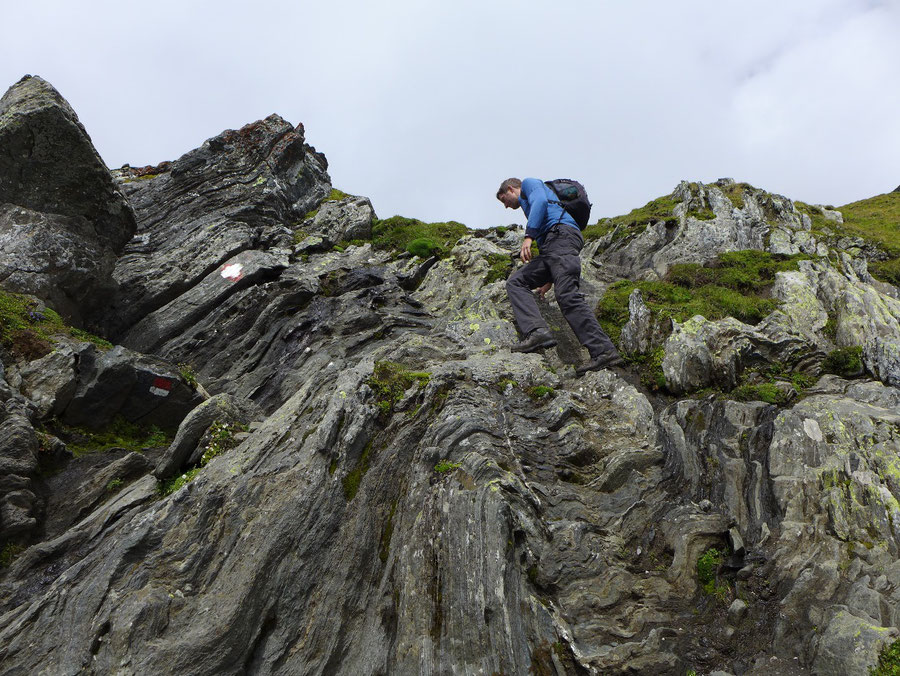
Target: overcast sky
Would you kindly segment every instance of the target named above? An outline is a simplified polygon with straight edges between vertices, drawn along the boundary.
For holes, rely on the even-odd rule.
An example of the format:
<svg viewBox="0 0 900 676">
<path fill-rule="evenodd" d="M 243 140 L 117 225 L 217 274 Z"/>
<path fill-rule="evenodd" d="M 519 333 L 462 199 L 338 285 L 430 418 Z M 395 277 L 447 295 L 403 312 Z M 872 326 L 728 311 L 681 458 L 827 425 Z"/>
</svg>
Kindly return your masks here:
<svg viewBox="0 0 900 676">
<path fill-rule="evenodd" d="M 275 113 L 306 128 L 307 140 L 327 156 L 334 187 L 370 197 L 379 217 L 400 214 L 431 221 L 455 219 L 475 228 L 524 221 L 520 213 L 505 212 L 493 195 L 501 180 L 510 176 L 569 177 L 583 181 L 594 204 L 593 217 L 618 215 L 671 191 L 681 179 L 709 182 L 725 175 L 806 202 L 839 205 L 893 190 L 900 182 L 900 0 L 693 0 L 569 0 L 341 1 L 199 2 L 167 0 L 137 3 L 99 0 L 3 0 L 3 36 L 0 42 L 0 89 L 11 85 L 26 73 L 44 76 L 70 101 L 108 166 L 139 166 L 174 159 L 220 132 Z"/>
</svg>

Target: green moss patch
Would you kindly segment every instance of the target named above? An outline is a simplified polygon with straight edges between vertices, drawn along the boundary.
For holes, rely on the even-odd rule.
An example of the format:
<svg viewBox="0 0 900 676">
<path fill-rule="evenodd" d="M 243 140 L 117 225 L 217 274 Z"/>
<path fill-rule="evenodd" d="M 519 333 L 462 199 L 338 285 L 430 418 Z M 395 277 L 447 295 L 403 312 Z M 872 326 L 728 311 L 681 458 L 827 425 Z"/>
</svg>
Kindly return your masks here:
<svg viewBox="0 0 900 676">
<path fill-rule="evenodd" d="M 404 394 L 414 383 L 427 384 L 430 378 L 430 374 L 426 372 L 419 372 L 411 371 L 402 365 L 392 361 L 378 361 L 374 366 L 372 376 L 368 378 L 367 383 L 375 393 L 376 404 L 383 416 L 390 415 Z"/>
<path fill-rule="evenodd" d="M 485 284 L 489 284 L 495 281 L 501 280 L 505 280 L 514 267 L 513 258 L 508 254 L 489 254 L 487 258 L 490 268 L 485 278 Z"/>
<path fill-rule="evenodd" d="M 42 305 L 28 296 L 0 291 L 0 343 L 14 355 L 23 359 L 32 360 L 44 356 L 52 351 L 54 343 L 65 335 L 79 340 L 93 343 L 102 349 L 108 349 L 112 347 L 111 343 L 83 330 L 66 325 L 58 313 Z"/>
<path fill-rule="evenodd" d="M 724 562 L 724 553 L 714 548 L 710 548 L 702 555 L 699 558 L 696 565 L 698 580 L 703 591 L 722 602 L 726 602 L 731 588 L 726 583 L 718 583 L 718 572 L 719 566 Z"/>
<path fill-rule="evenodd" d="M 128 421 L 118 415 L 109 425 L 98 430 L 89 430 L 84 428 L 68 426 L 53 420 L 48 425 L 50 432 L 65 442 L 68 449 L 77 457 L 92 453 L 116 449 L 140 452 L 148 448 L 168 446 L 172 439 L 156 426 L 142 426 Z"/>
<path fill-rule="evenodd" d="M 372 447 L 372 442 L 370 441 L 363 451 L 356 466 L 342 478 L 342 486 L 345 497 L 348 502 L 353 500 L 357 493 L 362 479 L 367 472 L 370 466 L 370 459 Z"/>
<path fill-rule="evenodd" d="M 424 253 L 428 256 L 433 255 L 445 256 L 459 239 L 469 232 L 466 226 L 455 221 L 434 223 L 427 223 L 414 219 L 398 216 L 374 221 L 372 227 L 372 243 L 375 248 L 392 250 L 398 252 L 409 251 L 417 255 Z M 418 251 L 410 251 L 412 245 Z M 426 250 L 425 241 L 428 245 Z"/>
<path fill-rule="evenodd" d="M 739 209 L 743 209 L 745 205 L 743 196 L 746 191 L 751 191 L 755 190 L 752 185 L 742 182 L 740 183 L 735 183 L 723 186 L 716 185 L 730 201 L 735 208 Z"/>
<path fill-rule="evenodd" d="M 897 676 L 900 672 L 900 640 L 898 640 L 884 646 L 879 655 L 878 665 L 869 670 L 869 676 Z"/>
<path fill-rule="evenodd" d="M 748 324 L 755 325 L 775 309 L 779 304 L 764 294 L 773 284 L 777 272 L 797 269 L 797 261 L 810 258 L 804 255 L 783 256 L 755 250 L 721 253 L 716 262 L 706 266 L 695 264 L 673 265 L 664 281 L 622 281 L 611 284 L 597 306 L 598 319 L 606 332 L 618 344 L 622 327 L 629 319 L 628 298 L 635 288 L 640 289 L 644 301 L 657 321 L 671 319 L 681 322 L 699 314 L 712 321 L 730 316 Z"/>
<path fill-rule="evenodd" d="M 862 353 L 862 346 L 851 346 L 834 350 L 828 354 L 822 364 L 823 370 L 827 373 L 833 374 L 844 377 L 852 377 L 860 374 L 863 370 Z"/>
<path fill-rule="evenodd" d="M 0 568 L 5 568 L 9 567 L 18 555 L 25 549 L 24 545 L 18 542 L 8 541 L 0 549 Z"/>
</svg>

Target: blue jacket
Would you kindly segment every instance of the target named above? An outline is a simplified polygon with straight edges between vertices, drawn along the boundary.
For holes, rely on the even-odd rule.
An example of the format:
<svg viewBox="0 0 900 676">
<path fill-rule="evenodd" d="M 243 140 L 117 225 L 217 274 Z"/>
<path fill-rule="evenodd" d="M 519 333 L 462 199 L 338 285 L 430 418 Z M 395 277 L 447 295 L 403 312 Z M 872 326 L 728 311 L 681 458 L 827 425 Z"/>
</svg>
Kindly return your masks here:
<svg viewBox="0 0 900 676">
<path fill-rule="evenodd" d="M 535 178 L 525 178 L 522 183 L 519 202 L 528 220 L 526 228 L 525 236 L 534 239 L 540 247 L 543 243 L 545 237 L 550 228 L 558 223 L 562 223 L 577 228 L 578 226 L 574 219 L 558 202 L 558 198 L 549 187 L 540 180 Z"/>
</svg>

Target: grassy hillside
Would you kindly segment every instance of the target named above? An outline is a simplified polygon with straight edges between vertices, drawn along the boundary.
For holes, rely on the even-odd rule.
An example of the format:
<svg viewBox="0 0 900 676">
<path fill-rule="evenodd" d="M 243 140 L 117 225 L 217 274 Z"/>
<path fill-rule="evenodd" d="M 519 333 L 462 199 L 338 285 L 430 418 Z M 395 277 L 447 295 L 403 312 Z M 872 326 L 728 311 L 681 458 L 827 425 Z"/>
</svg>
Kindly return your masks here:
<svg viewBox="0 0 900 676">
<path fill-rule="evenodd" d="M 900 286 L 900 192 L 892 192 L 838 207 L 844 218 L 844 230 L 849 234 L 859 236 L 874 243 L 891 257 L 888 260 L 870 263 L 870 270 L 874 276 Z"/>
</svg>

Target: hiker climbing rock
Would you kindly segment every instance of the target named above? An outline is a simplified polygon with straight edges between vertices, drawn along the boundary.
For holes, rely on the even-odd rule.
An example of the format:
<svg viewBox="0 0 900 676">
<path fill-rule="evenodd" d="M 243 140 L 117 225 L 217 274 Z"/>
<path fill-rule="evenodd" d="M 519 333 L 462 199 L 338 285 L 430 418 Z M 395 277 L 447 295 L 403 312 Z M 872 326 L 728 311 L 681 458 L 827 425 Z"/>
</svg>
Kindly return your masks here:
<svg viewBox="0 0 900 676">
<path fill-rule="evenodd" d="M 506 208 L 522 208 L 528 220 L 519 256 L 525 265 L 512 274 L 505 287 L 523 340 L 511 348 L 518 352 L 532 352 L 555 346 L 557 342 L 540 313 L 532 289 L 536 289 L 541 297 L 554 285 L 556 299 L 561 311 L 578 339 L 589 350 L 590 360 L 576 369 L 577 375 L 622 364 L 622 360 L 612 342 L 602 329 L 580 290 L 581 265 L 580 252 L 584 244 L 581 229 L 586 226 L 591 206 L 580 183 L 564 179 L 545 183 L 537 178 L 510 178 L 501 183 L 496 195 Z M 537 242 L 540 254 L 533 258 L 531 250 L 532 242 Z"/>
</svg>

